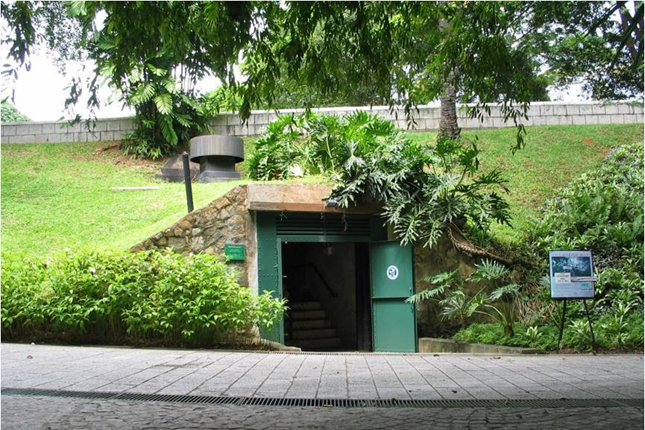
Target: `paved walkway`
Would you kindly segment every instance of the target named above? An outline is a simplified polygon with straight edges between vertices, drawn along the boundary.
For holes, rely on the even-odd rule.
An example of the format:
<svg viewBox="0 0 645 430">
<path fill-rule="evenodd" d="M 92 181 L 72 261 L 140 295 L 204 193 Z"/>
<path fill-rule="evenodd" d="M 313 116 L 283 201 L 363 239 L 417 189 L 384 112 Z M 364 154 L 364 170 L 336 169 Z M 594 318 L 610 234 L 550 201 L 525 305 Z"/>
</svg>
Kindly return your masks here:
<svg viewBox="0 0 645 430">
<path fill-rule="evenodd" d="M 602 356 L 580 355 L 505 356 L 471 355 L 436 355 L 429 354 L 397 355 L 361 354 L 351 355 L 281 354 L 186 350 L 43 346 L 15 344 L 2 344 L 2 388 L 32 388 L 61 390 L 255 397 L 380 399 L 545 399 L 644 398 L 643 355 L 612 355 Z"/>
<path fill-rule="evenodd" d="M 71 391 L 254 397 L 433 400 L 556 399 L 643 399 L 643 355 L 573 356 L 513 356 L 404 354 L 286 354 L 93 347 L 72 347 L 2 344 L 2 388 L 28 388 Z M 2 395 L 2 429 L 201 429 L 205 428 L 238 429 L 389 429 L 393 428 L 416 429 L 542 429 L 550 427 L 561 429 L 643 428 L 643 409 L 631 407 L 538 408 L 534 407 L 400 408 L 356 408 L 237 406 L 12 395 Z"/>
</svg>

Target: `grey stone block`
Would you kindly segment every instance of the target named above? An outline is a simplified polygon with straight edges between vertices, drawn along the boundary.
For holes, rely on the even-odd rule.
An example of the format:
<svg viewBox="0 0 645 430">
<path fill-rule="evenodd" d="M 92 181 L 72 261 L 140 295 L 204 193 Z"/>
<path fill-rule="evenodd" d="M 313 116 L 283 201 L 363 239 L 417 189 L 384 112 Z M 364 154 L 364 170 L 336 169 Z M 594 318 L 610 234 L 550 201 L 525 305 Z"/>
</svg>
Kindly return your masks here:
<svg viewBox="0 0 645 430">
<path fill-rule="evenodd" d="M 618 107 L 618 112 L 621 114 L 628 114 L 632 113 L 632 107 L 626 104 L 619 104 Z"/>
<path fill-rule="evenodd" d="M 560 123 L 559 117 L 555 116 L 548 116 L 544 119 L 546 119 L 546 125 L 559 125 Z"/>
<path fill-rule="evenodd" d="M 636 123 L 643 122 L 643 119 L 642 115 L 634 114 L 625 114 L 627 115 L 623 115 L 624 123 Z"/>
<path fill-rule="evenodd" d="M 580 115 L 575 115 L 571 117 L 572 119 L 572 123 L 575 125 L 582 125 L 586 124 L 585 117 L 586 116 Z"/>
<path fill-rule="evenodd" d="M 120 120 L 119 123 L 119 130 L 127 132 L 127 131 L 131 131 L 134 129 L 134 125 L 133 121 L 129 119 L 124 119 L 126 120 Z"/>
<path fill-rule="evenodd" d="M 609 104 L 604 107 L 605 109 L 605 113 L 611 115 L 618 114 L 619 112 L 618 106 L 615 104 Z"/>
<path fill-rule="evenodd" d="M 43 124 L 42 127 L 42 132 L 43 134 L 56 133 L 60 132 L 60 124 L 56 123 L 49 123 L 47 124 Z"/>
<path fill-rule="evenodd" d="M 97 132 L 107 131 L 108 122 L 110 122 L 107 120 L 100 120 L 102 121 L 97 121 L 93 130 L 94 132 L 99 133 Z"/>
<path fill-rule="evenodd" d="M 15 136 L 16 134 L 16 126 L 12 125 L 3 125 L 2 128 L 2 136 Z"/>
<path fill-rule="evenodd" d="M 125 136 L 128 132 L 128 131 L 121 130 L 117 132 L 115 130 L 114 135 L 114 140 L 124 140 Z"/>
<path fill-rule="evenodd" d="M 117 120 L 109 120 L 106 125 L 107 127 L 107 129 L 106 129 L 108 132 L 113 131 L 118 131 L 119 129 L 119 121 Z"/>
<path fill-rule="evenodd" d="M 553 115 L 559 116 L 566 115 L 567 115 L 567 107 L 564 105 L 557 105 L 553 106 Z"/>
<path fill-rule="evenodd" d="M 465 118 L 461 123 L 461 127 L 466 128 L 474 129 L 479 128 L 481 124 L 477 118 Z M 439 127 L 439 121 L 436 121 L 436 125 L 434 129 L 438 129 Z"/>
<path fill-rule="evenodd" d="M 498 128 L 505 127 L 508 125 L 501 117 L 492 117 L 494 118 L 490 118 L 489 121 L 491 123 L 492 127 Z"/>
<path fill-rule="evenodd" d="M 42 134 L 42 125 L 40 124 L 35 124 L 33 125 L 29 125 L 29 134 L 34 135 Z"/>
<path fill-rule="evenodd" d="M 32 143 L 34 142 L 35 136 L 33 135 L 20 135 L 16 136 L 12 136 L 12 143 L 20 143 L 18 144 Z"/>
<path fill-rule="evenodd" d="M 499 118 L 503 117 L 503 115 L 501 107 L 497 106 L 491 106 L 490 111 L 490 115 L 488 116 L 495 118 Z M 466 112 L 467 111 L 463 110 L 464 114 L 466 114 Z"/>
<path fill-rule="evenodd" d="M 596 115 L 602 115 L 606 114 L 606 110 L 605 106 L 598 104 L 592 106 L 592 113 Z"/>
<path fill-rule="evenodd" d="M 585 104 L 583 105 L 579 105 L 580 113 L 582 115 L 589 115 L 593 114 L 593 105 L 589 104 Z"/>
<path fill-rule="evenodd" d="M 549 116 L 554 115 L 553 108 L 553 106 L 551 105 L 540 105 L 539 108 L 540 114 L 543 116 Z"/>
<path fill-rule="evenodd" d="M 212 123 L 214 125 L 227 125 L 227 119 L 226 115 L 221 114 L 213 118 Z"/>
<path fill-rule="evenodd" d="M 86 132 L 86 138 L 88 142 L 95 142 L 99 141 L 100 137 L 100 133 L 92 133 L 88 132 L 87 134 Z"/>
<path fill-rule="evenodd" d="M 580 106 L 578 105 L 567 105 L 566 108 L 567 115 L 579 115 L 580 113 Z"/>
<path fill-rule="evenodd" d="M 227 125 L 238 125 L 242 124 L 242 120 L 241 119 L 238 115 L 232 114 L 228 114 L 226 115 Z"/>
<path fill-rule="evenodd" d="M 590 125 L 599 124 L 599 119 L 598 115 L 586 115 L 585 118 L 585 123 Z"/>
<path fill-rule="evenodd" d="M 31 143 L 44 143 L 46 142 L 45 137 L 47 136 L 41 133 L 33 136 L 33 139 Z"/>
<path fill-rule="evenodd" d="M 17 126 L 16 127 L 16 135 L 26 135 L 30 133 L 30 126 L 28 125 L 19 125 Z"/>
</svg>

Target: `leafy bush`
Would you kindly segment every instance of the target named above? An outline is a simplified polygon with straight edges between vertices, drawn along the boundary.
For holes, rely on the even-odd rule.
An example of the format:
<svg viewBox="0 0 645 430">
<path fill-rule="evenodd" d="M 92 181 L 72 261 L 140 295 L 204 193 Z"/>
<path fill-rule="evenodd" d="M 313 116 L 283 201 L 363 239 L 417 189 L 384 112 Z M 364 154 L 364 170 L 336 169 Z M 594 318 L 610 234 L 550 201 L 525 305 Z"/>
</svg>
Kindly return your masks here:
<svg viewBox="0 0 645 430">
<path fill-rule="evenodd" d="M 350 141 L 360 139 L 364 140 L 393 135 L 398 133 L 393 125 L 377 116 L 361 112 L 343 117 L 320 115 L 309 113 L 298 115 L 284 115 L 269 125 L 265 134 L 255 142 L 255 151 L 249 159 L 249 174 L 252 179 L 261 180 L 270 180 L 285 179 L 295 176 L 327 174 L 331 176 L 337 173 L 348 156 L 347 147 Z"/>
<path fill-rule="evenodd" d="M 0 107 L 1 115 L 1 121 L 4 123 L 31 121 L 31 119 L 19 111 L 17 108 L 7 101 L 2 100 L 1 105 L 1 109 Z"/>
<path fill-rule="evenodd" d="M 134 70 L 130 78 L 132 91 L 128 97 L 128 103 L 136 109 L 135 130 L 127 135 L 124 147 L 125 153 L 138 157 L 156 159 L 173 153 L 179 145 L 188 143 L 190 138 L 208 128 L 208 122 L 213 115 L 219 111 L 221 100 L 213 95 L 199 97 L 192 91 L 184 91 L 177 82 L 170 71 L 158 68 L 149 63 Z"/>
<path fill-rule="evenodd" d="M 434 246 L 448 228 L 461 235 L 462 229 L 486 230 L 492 222 L 508 223 L 510 219 L 507 203 L 494 191 L 503 181 L 499 172 L 494 170 L 486 174 L 476 175 L 479 164 L 477 145 L 464 140 L 440 140 L 435 146 L 412 142 L 387 119 L 360 111 L 346 117 L 322 116 L 311 114 L 284 116 L 269 126 L 267 133 L 256 142 L 256 150 L 249 162 L 250 178 L 260 180 L 283 179 L 296 175 L 326 174 L 335 180 L 336 185 L 331 196 L 343 208 L 363 202 L 375 202 L 383 206 L 383 216 L 403 243 L 421 242 L 428 246 Z"/>
<path fill-rule="evenodd" d="M 610 154 L 597 172 L 582 175 L 579 179 L 560 191 L 546 203 L 543 216 L 533 224 L 528 234 L 527 242 L 530 255 L 537 261 L 547 262 L 548 250 L 557 250 L 587 249 L 593 252 L 596 269 L 600 272 L 610 269 L 619 270 L 623 278 L 634 280 L 634 276 L 643 277 L 643 202 L 644 183 L 643 166 L 643 143 L 636 143 L 619 147 Z"/>
<path fill-rule="evenodd" d="M 23 256 L 3 254 L 2 277 L 2 335 L 7 339 L 18 339 L 50 337 L 76 341 L 161 341 L 173 343 L 210 344 L 230 338 L 249 330 L 255 325 L 270 327 L 280 319 L 284 310 L 284 303 L 266 294 L 256 298 L 247 288 L 240 287 L 224 263 L 209 255 L 182 256 L 178 254 L 149 251 L 140 253 L 95 253 L 66 254 L 51 264 L 45 264 Z"/>
</svg>

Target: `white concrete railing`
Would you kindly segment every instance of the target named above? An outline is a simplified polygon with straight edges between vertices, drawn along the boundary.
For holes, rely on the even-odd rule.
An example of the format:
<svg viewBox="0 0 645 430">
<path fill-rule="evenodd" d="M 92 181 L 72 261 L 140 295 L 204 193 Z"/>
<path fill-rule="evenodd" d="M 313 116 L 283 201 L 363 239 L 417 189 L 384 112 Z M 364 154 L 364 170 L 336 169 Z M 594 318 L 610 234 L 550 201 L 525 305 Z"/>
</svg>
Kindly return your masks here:
<svg viewBox="0 0 645 430">
<path fill-rule="evenodd" d="M 27 122 L 3 124 L 1 128 L 2 143 L 20 143 L 118 141 L 134 129 L 134 123 L 132 118 L 97 119 L 94 129 L 90 133 L 83 123 L 68 127 L 67 122 Z M 643 123 L 643 107 L 625 103 L 582 102 L 577 103 L 553 102 L 537 102 L 532 104 L 528 113 L 529 119 L 522 122 L 527 126 L 540 125 Z M 211 120 L 212 134 L 244 136 L 255 136 L 263 133 L 269 123 L 277 119 L 279 114 L 300 113 L 304 109 L 285 109 L 277 111 L 253 111 L 247 122 L 243 124 L 241 119 L 235 113 L 223 113 Z M 401 128 L 408 128 L 402 109 L 392 112 L 385 106 L 374 107 L 352 107 L 316 108 L 311 111 L 325 114 L 344 115 L 360 110 L 370 111 L 393 121 Z M 467 129 L 510 127 L 512 123 L 505 123 L 499 106 L 491 106 L 491 116 L 485 117 L 484 121 L 467 118 L 462 108 L 459 112 L 459 122 L 461 127 Z M 433 131 L 438 129 L 440 114 L 439 105 L 419 106 L 419 111 L 414 113 L 416 131 Z"/>
</svg>

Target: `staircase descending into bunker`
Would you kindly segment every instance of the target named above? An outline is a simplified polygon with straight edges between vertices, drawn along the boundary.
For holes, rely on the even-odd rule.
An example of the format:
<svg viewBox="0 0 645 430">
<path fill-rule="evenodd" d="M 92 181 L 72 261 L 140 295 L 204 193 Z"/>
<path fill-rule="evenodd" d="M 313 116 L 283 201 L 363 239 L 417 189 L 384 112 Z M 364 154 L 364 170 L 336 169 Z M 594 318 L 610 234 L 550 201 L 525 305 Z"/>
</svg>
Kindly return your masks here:
<svg viewBox="0 0 645 430">
<path fill-rule="evenodd" d="M 310 351 L 331 350 L 340 348 L 341 344 L 341 340 L 337 335 L 336 331 L 319 301 L 308 301 L 304 302 L 293 302 L 289 304 L 290 308 L 290 316 L 285 319 L 285 344 L 291 346 L 296 346 L 301 348 L 306 351 Z"/>
</svg>

